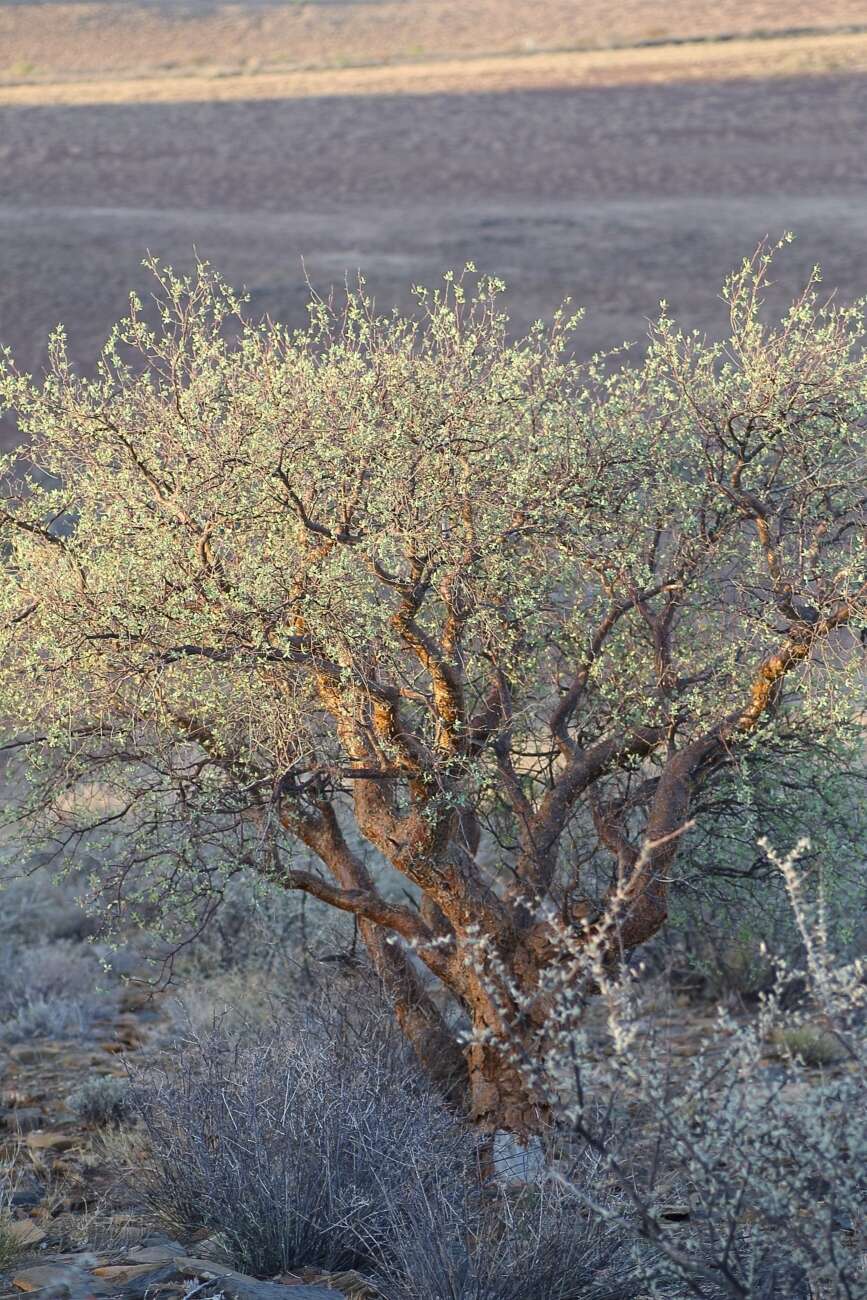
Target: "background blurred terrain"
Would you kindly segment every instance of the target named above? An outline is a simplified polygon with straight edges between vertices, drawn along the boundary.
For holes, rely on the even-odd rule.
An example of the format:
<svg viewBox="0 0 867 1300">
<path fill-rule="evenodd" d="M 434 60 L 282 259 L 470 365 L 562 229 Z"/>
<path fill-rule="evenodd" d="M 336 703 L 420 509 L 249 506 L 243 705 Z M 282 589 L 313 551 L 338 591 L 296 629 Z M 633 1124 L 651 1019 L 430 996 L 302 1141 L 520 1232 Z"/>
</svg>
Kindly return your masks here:
<svg viewBox="0 0 867 1300">
<path fill-rule="evenodd" d="M 87 367 L 134 287 L 147 293 L 146 250 L 184 269 L 197 252 L 253 294 L 253 310 L 303 324 L 307 275 L 320 293 L 363 270 L 380 306 L 409 305 L 411 287 L 467 260 L 506 279 L 516 329 L 553 309 L 566 294 L 588 310 L 577 345 L 582 353 L 642 338 L 662 296 L 686 325 L 718 334 L 726 325 L 719 289 L 724 274 L 763 238 L 794 229 L 798 240 L 778 267 L 777 303 L 793 292 L 815 262 L 822 262 L 827 287 L 849 298 L 864 292 L 867 243 L 867 12 L 863 0 L 827 0 L 820 11 L 804 1 L 724 0 L 712 7 L 681 0 L 339 0 L 320 2 L 169 0 L 51 3 L 7 2 L 0 6 L 0 339 L 30 371 L 45 363 L 48 330 L 63 321 L 76 362 Z"/>
</svg>

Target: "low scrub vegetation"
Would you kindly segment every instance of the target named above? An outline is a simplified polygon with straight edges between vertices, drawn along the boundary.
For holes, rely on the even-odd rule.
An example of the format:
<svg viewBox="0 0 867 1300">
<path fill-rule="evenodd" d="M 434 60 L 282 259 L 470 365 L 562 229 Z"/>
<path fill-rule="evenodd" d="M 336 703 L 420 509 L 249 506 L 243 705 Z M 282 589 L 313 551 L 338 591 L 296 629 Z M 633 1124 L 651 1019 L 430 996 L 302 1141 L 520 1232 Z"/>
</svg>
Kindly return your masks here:
<svg viewBox="0 0 867 1300">
<path fill-rule="evenodd" d="M 0 1042 L 9 1044 L 40 1038 L 74 1038 L 87 1034 L 96 1019 L 108 1014 L 116 1003 L 117 985 L 108 968 L 108 950 L 90 942 L 95 922 L 76 901 L 77 886 L 72 879 L 60 885 L 53 882 L 44 869 L 34 866 L 26 876 L 6 868 L 0 875 Z"/>
<path fill-rule="evenodd" d="M 128 1079 L 108 1076 L 97 1076 L 84 1082 L 68 1096 L 67 1101 L 68 1108 L 86 1123 L 92 1125 L 102 1125 L 121 1124 L 130 1114 L 129 1094 L 130 1088 Z"/>
<path fill-rule="evenodd" d="M 13 940 L 0 945 L 0 1040 L 10 1043 L 45 1037 L 62 1038 L 79 1037 L 87 1033 L 96 1019 L 107 1014 L 114 1002 L 108 988 L 110 980 L 103 970 L 96 952 L 87 946 L 66 941 L 28 944 Z"/>
<path fill-rule="evenodd" d="M 646 1000 L 645 981 L 607 968 L 604 944 L 576 947 L 574 965 L 539 996 L 551 1009 L 538 1031 L 548 1051 L 525 1053 L 526 1033 L 499 1045 L 546 1103 L 547 1126 L 536 1168 L 502 1159 L 435 1093 L 370 985 L 347 986 L 338 998 L 239 1035 L 216 1032 L 181 1044 L 163 1068 L 140 1076 L 131 1095 L 144 1146 L 134 1148 L 135 1175 L 154 1212 L 176 1233 L 205 1228 L 227 1246 L 235 1265 L 268 1276 L 311 1266 L 359 1269 L 387 1300 L 632 1300 L 639 1295 L 669 1300 L 861 1300 L 867 1293 L 865 1224 L 867 1129 L 864 1029 L 867 1018 L 867 969 L 862 962 L 840 963 L 824 936 L 822 898 L 810 896 L 795 854 L 781 862 L 767 847 L 783 877 L 808 959 L 802 969 L 778 968 L 774 986 L 749 1016 L 723 1009 L 684 1054 L 677 1053 Z M 465 955 L 487 979 L 492 959 L 481 944 Z M 792 1008 L 790 990 L 797 980 L 799 1005 Z M 363 1015 L 345 1008 L 367 1003 Z"/>
<path fill-rule="evenodd" d="M 633 1268 L 624 1244 L 576 1208 L 572 1195 L 550 1181 L 485 1186 L 480 1176 L 478 1138 L 438 1097 L 393 1025 L 388 1007 L 382 1003 L 359 1018 L 320 1002 L 319 1015 L 296 1016 L 237 1038 L 218 1031 L 178 1044 L 167 1067 L 139 1076 L 130 1100 L 141 1122 L 143 1143 L 128 1148 L 129 1168 L 157 1218 L 176 1234 L 207 1228 L 226 1248 L 236 1266 L 267 1277 L 313 1266 L 331 1270 L 358 1269 L 373 1277 L 381 1295 L 392 1300 L 560 1300 L 574 1294 L 593 1300 L 630 1300 Z"/>
</svg>

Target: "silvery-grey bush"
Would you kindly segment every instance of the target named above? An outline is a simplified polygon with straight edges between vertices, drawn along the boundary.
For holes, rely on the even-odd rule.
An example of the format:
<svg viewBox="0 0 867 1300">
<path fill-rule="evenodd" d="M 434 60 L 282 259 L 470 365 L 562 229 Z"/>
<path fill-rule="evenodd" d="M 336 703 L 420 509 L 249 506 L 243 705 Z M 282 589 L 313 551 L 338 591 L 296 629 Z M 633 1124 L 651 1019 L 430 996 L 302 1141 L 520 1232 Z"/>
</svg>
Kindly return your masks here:
<svg viewBox="0 0 867 1300">
<path fill-rule="evenodd" d="M 774 985 L 748 1019 L 721 1008 L 714 1029 L 697 1038 L 691 1060 L 677 1059 L 642 1002 L 635 974 L 611 969 L 604 940 L 574 948 L 574 960 L 544 992 L 550 1011 L 538 1033 L 548 1046 L 544 1068 L 513 1039 L 512 1059 L 545 1104 L 552 1130 L 598 1157 L 626 1198 L 620 1206 L 605 1204 L 563 1164 L 555 1176 L 603 1226 L 618 1228 L 633 1241 L 633 1257 L 647 1295 L 746 1300 L 857 1300 L 867 1296 L 867 1235 L 864 1208 L 867 1203 L 867 965 L 861 957 L 845 963 L 835 953 L 822 889 L 812 889 L 803 865 L 810 846 L 802 842 L 783 858 L 766 841 L 762 847 L 781 875 L 806 960 L 797 974 L 803 991 L 795 1008 L 787 995 L 796 972 L 780 963 Z M 588 1032 L 586 1011 L 589 994 L 601 993 L 606 1011 L 602 1044 Z M 482 972 L 496 964 L 496 957 L 480 942 L 471 958 Z M 803 1047 L 822 1038 L 822 1054 Z"/>
<path fill-rule="evenodd" d="M 12 1042 L 42 1037 L 79 1037 L 89 1030 L 94 1020 L 112 1007 L 112 996 L 108 989 L 109 979 L 103 971 L 95 951 L 83 945 L 65 941 L 28 945 L 13 941 L 0 945 L 0 1040 Z"/>
<path fill-rule="evenodd" d="M 130 1088 L 127 1078 L 110 1076 L 96 1076 L 86 1080 L 68 1096 L 67 1103 L 69 1109 L 87 1123 L 97 1125 L 118 1124 L 130 1116 L 129 1094 Z"/>
<path fill-rule="evenodd" d="M 472 1145 L 424 1080 L 401 1038 L 381 1016 L 366 1017 L 347 1034 L 331 1018 L 307 1014 L 235 1037 L 218 1028 L 177 1045 L 163 1068 L 154 1068 L 136 1078 L 130 1100 L 143 1125 L 147 1154 L 137 1163 L 136 1189 L 175 1233 L 206 1227 L 223 1239 L 238 1267 L 269 1276 L 310 1264 L 332 1269 L 369 1266 L 387 1230 L 390 1197 L 397 1197 L 408 1165 L 430 1172 L 472 1158 Z"/>
<path fill-rule="evenodd" d="M 542 1175 L 525 1183 L 500 1180 L 483 1183 L 443 1171 L 432 1181 L 410 1167 L 400 1197 L 389 1196 L 389 1230 L 385 1249 L 378 1252 L 377 1288 L 386 1300 L 634 1300 L 639 1279 L 631 1254 L 628 1236 L 616 1225 L 607 1225 L 585 1212 L 576 1212 L 575 1196 Z M 610 1209 L 623 1201 L 606 1188 L 598 1160 L 583 1164 L 580 1180 Z"/>
</svg>

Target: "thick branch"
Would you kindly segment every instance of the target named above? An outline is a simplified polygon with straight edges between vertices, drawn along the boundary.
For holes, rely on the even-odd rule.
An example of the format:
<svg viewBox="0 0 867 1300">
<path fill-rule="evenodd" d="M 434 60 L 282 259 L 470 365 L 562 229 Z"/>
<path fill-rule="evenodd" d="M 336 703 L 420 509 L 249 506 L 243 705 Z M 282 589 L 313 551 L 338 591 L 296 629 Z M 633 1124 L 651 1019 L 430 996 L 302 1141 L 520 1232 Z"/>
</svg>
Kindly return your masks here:
<svg viewBox="0 0 867 1300">
<path fill-rule="evenodd" d="M 858 610 L 867 592 L 865 584 L 852 600 L 841 603 L 833 613 L 814 622 L 805 636 L 797 627 L 777 651 L 762 661 L 750 687 L 748 703 L 669 759 L 658 781 L 647 820 L 645 848 L 639 868 L 629 885 L 627 909 L 620 928 L 620 942 L 625 949 L 646 941 L 660 928 L 667 914 L 667 880 L 679 847 L 681 834 L 687 823 L 693 796 L 709 764 L 740 737 L 751 733 L 773 702 L 784 677 L 794 666 L 807 658 L 817 643 L 851 620 Z"/>
<path fill-rule="evenodd" d="M 665 736 L 664 728 L 646 727 L 603 741 L 584 751 L 575 752 L 558 778 L 554 787 L 543 799 L 531 827 L 534 860 L 530 874 L 534 871 L 541 886 L 548 887 L 556 867 L 557 849 L 570 812 L 577 798 L 604 774 L 630 758 L 643 757 L 652 752 Z"/>
<path fill-rule="evenodd" d="M 421 922 L 418 913 L 406 906 L 389 903 L 372 889 L 341 889 L 313 873 L 296 869 L 289 869 L 282 878 L 286 888 L 301 890 L 338 909 L 364 918 L 399 934 L 412 943 L 427 943 L 432 937 Z"/>
</svg>

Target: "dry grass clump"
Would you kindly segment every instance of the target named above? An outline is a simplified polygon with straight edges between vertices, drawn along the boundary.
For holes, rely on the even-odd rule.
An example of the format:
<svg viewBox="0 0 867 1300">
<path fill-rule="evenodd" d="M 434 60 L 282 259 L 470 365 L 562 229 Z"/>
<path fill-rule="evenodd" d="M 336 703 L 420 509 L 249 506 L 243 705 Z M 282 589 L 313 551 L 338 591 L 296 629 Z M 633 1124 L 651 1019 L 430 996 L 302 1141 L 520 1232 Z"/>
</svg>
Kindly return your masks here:
<svg viewBox="0 0 867 1300">
<path fill-rule="evenodd" d="M 22 1249 L 19 1240 L 12 1231 L 12 1220 L 5 1211 L 0 1210 L 0 1273 L 8 1271 L 15 1263 L 22 1253 Z"/>
<path fill-rule="evenodd" d="M 95 1076 L 84 1081 L 67 1099 L 68 1108 L 88 1125 L 100 1126 L 120 1124 L 130 1116 L 129 1092 L 130 1085 L 126 1078 L 107 1076 Z"/>
<path fill-rule="evenodd" d="M 0 1274 L 7 1272 L 14 1267 L 24 1251 L 20 1238 L 15 1233 L 13 1229 L 13 1219 L 11 1209 L 12 1188 L 7 1174 L 0 1173 Z"/>
<path fill-rule="evenodd" d="M 85 1036 L 98 1016 L 105 1015 L 112 1004 L 111 993 L 99 989 L 107 983 L 97 955 L 93 950 L 67 940 L 29 945 L 14 940 L 0 946 L 0 1041 L 16 1042 L 45 1037 L 61 1038 Z"/>
<path fill-rule="evenodd" d="M 331 1271 L 355 1269 L 371 1277 L 384 1300 L 569 1300 L 631 1300 L 633 1268 L 621 1243 L 577 1212 L 570 1196 L 544 1177 L 532 1190 L 480 1183 L 477 1140 L 431 1090 L 384 1007 L 358 988 L 350 999 L 363 1009 L 351 1017 L 324 999 L 312 1010 L 240 1034 L 215 1029 L 178 1045 L 164 1065 L 139 1075 L 130 1100 L 141 1121 L 140 1140 L 114 1149 L 134 1170 L 136 1187 L 157 1219 L 175 1235 L 206 1229 L 225 1246 L 235 1266 L 263 1277 L 313 1266 Z"/>
</svg>

